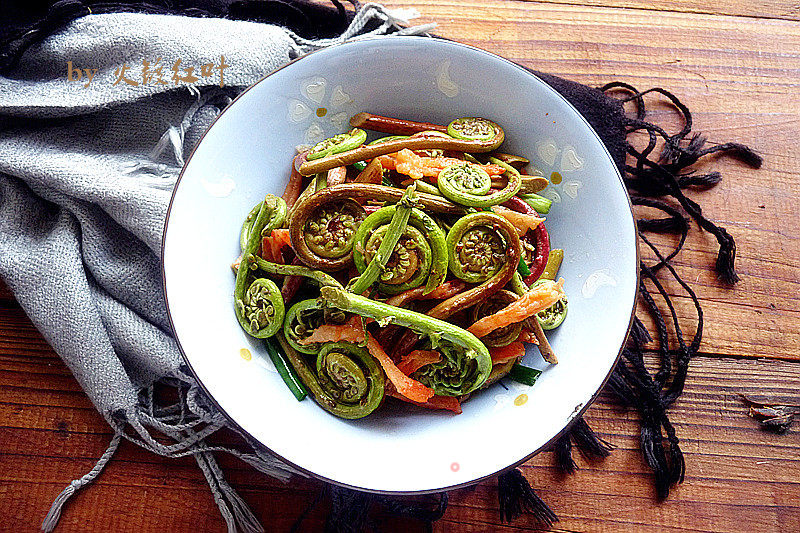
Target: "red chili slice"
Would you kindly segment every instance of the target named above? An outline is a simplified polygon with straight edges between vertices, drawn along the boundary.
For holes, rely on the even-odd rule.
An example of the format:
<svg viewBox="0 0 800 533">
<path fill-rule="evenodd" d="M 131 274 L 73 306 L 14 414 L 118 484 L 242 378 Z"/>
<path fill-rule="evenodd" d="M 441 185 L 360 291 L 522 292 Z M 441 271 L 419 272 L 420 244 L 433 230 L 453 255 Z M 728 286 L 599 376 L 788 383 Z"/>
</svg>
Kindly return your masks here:
<svg viewBox="0 0 800 533">
<path fill-rule="evenodd" d="M 522 238 L 526 242 L 534 247 L 533 259 L 529 266 L 531 274 L 525 278 L 525 282 L 530 285 L 540 277 L 545 268 L 550 250 L 550 239 L 544 223 L 542 222 L 533 230 L 526 233 Z M 524 214 L 539 216 L 537 212 L 525 201 L 515 196 L 502 204 L 502 206 Z"/>
</svg>

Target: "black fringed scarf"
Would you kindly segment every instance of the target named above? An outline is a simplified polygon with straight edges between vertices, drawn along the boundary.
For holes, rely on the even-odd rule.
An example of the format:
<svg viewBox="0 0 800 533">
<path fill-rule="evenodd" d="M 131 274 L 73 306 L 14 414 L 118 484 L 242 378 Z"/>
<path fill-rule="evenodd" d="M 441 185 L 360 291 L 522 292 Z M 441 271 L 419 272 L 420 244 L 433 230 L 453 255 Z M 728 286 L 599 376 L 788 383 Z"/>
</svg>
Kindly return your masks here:
<svg viewBox="0 0 800 533">
<path fill-rule="evenodd" d="M 755 169 L 761 166 L 761 156 L 738 142 L 708 145 L 704 136 L 693 132 L 692 113 L 676 96 L 661 87 L 642 91 L 618 81 L 596 89 L 543 73 L 533 71 L 570 101 L 597 131 L 621 171 L 633 204 L 648 212 L 661 211 L 661 218 L 637 217 L 638 232 L 646 254 L 657 258 L 651 263 L 640 261 L 639 299 L 655 325 L 655 339 L 637 316 L 620 360 L 606 385 L 623 403 L 638 410 L 641 418 L 641 450 L 653 473 L 658 498 L 666 498 L 672 486 L 682 481 L 686 468 L 676 432 L 666 412 L 682 392 L 691 358 L 698 352 L 703 333 L 703 311 L 696 294 L 669 263 L 681 251 L 690 230 L 690 218 L 719 241 L 719 249 L 715 266 L 721 281 L 730 285 L 739 280 L 734 267 L 736 247 L 732 235 L 706 217 L 699 204 L 683 195 L 686 188 L 706 189 L 718 184 L 722 176 L 717 172 L 699 174 L 687 169 L 703 157 L 714 153 L 734 156 Z M 343 32 L 353 15 L 337 0 L 329 6 L 306 0 L 169 0 L 100 2 L 89 0 L 65 0 L 35 3 L 28 0 L 5 9 L 6 24 L 0 27 L 0 74 L 14 68 L 24 51 L 71 21 L 87 14 L 127 11 L 222 17 L 282 25 L 308 38 L 329 37 Z M 447 492 L 420 498 L 393 498 L 326 485 L 297 521 L 293 530 L 297 530 L 310 510 L 326 496 L 332 501 L 325 529 L 329 532 L 357 532 L 374 525 L 369 508 L 378 503 L 387 514 L 419 520 L 430 528 L 447 510 Z M 498 497 L 501 519 L 510 522 L 526 511 L 548 526 L 559 520 L 554 512 L 539 498 L 519 469 L 514 468 L 498 476 Z M 613 446 L 597 436 L 582 417 L 553 444 L 558 465 L 566 474 L 577 470 L 572 455 L 573 444 L 589 459 L 606 458 Z M 684 120 L 682 129 L 673 135 L 648 120 L 644 96 L 653 94 L 667 99 Z M 670 297 L 661 281 L 672 276 L 693 303 L 697 314 L 694 333 L 688 344 L 683 332 L 685 324 L 679 320 Z M 648 234 L 668 233 L 680 235 L 676 246 L 666 253 L 654 245 Z M 637 150 L 628 138 L 639 131 L 647 136 L 646 148 Z M 655 373 L 645 365 L 645 352 L 656 359 Z M 634 106 L 632 115 L 625 114 L 625 102 Z M 671 323 L 674 334 L 670 334 L 666 323 Z"/>
</svg>

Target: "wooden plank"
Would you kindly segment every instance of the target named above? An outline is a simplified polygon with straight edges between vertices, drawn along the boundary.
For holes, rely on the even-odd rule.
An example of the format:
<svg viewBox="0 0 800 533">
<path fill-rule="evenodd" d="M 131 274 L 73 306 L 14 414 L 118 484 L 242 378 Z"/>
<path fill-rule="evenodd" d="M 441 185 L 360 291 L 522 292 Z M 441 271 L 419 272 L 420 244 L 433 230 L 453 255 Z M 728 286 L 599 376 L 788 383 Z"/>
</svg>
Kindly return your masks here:
<svg viewBox="0 0 800 533">
<path fill-rule="evenodd" d="M 556 530 L 636 529 L 646 531 L 677 530 L 688 527 L 703 531 L 763 530 L 800 524 L 800 434 L 794 429 L 784 436 L 760 431 L 736 393 L 772 393 L 787 401 L 800 403 L 800 363 L 700 357 L 693 361 L 687 389 L 670 412 L 687 458 L 687 480 L 661 505 L 654 500 L 649 470 L 642 461 L 636 436 L 636 413 L 621 407 L 605 393 L 586 415 L 592 425 L 618 448 L 608 460 L 592 465 L 576 455 L 581 471 L 566 478 L 553 467 L 552 453 L 542 453 L 522 469 L 543 497 L 560 513 L 562 519 Z M 52 497 L 71 479 L 88 470 L 106 447 L 111 431 L 85 398 L 81 401 L 74 395 L 76 385 L 62 382 L 63 370 L 47 371 L 62 363 L 41 358 L 25 359 L 26 370 L 4 357 L 0 362 L 0 437 L 3 453 L 0 459 L 0 487 L 11 487 L 1 498 L 23 529 L 37 525 Z M 117 524 L 121 530 L 131 526 L 124 516 L 139 517 L 142 531 L 157 531 L 166 525 L 181 529 L 199 515 L 203 517 L 202 531 L 218 531 L 222 526 L 202 478 L 191 459 L 171 460 L 160 458 L 127 443 L 94 487 L 78 496 L 65 512 L 64 531 L 74 531 L 91 524 Z M 317 483 L 298 479 L 287 486 L 257 474 L 240 461 L 222 456 L 221 463 L 229 479 L 266 522 L 284 531 L 315 494 Z M 494 482 L 487 482 L 474 489 L 453 492 L 450 509 L 436 531 L 508 530 L 537 525 L 526 517 L 507 527 L 498 522 Z M 319 526 L 325 512 L 317 510 L 308 527 Z M 19 374 L 26 376 L 21 385 L 14 385 Z M 747 499 L 736 496 L 746 489 Z"/>
<path fill-rule="evenodd" d="M 744 279 L 734 291 L 719 287 L 713 271 L 713 241 L 695 232 L 676 264 L 704 301 L 707 319 L 704 352 L 717 357 L 701 357 L 693 361 L 686 392 L 670 412 L 687 457 L 687 479 L 664 504 L 655 502 L 649 471 L 638 452 L 636 415 L 603 396 L 589 411 L 588 420 L 618 448 L 607 461 L 594 465 L 577 458 L 582 470 L 566 478 L 554 470 L 552 454 L 540 454 L 522 470 L 562 518 L 555 531 L 614 530 L 658 531 L 691 529 L 701 531 L 800 530 L 800 444 L 796 427 L 785 435 L 764 434 L 747 414 L 735 393 L 771 391 L 797 403 L 800 378 L 798 324 L 798 238 L 798 158 L 795 147 L 800 89 L 800 26 L 782 21 L 686 14 L 691 10 L 773 17 L 785 2 L 762 7 L 758 2 L 723 6 L 709 0 L 688 6 L 688 0 L 671 0 L 664 8 L 674 13 L 527 2 L 480 1 L 424 3 L 418 0 L 387 3 L 392 7 L 417 7 L 427 20 L 441 23 L 437 33 L 491 50 L 526 65 L 594 85 L 620 78 L 643 87 L 661 85 L 677 93 L 695 112 L 695 126 L 717 141 L 736 140 L 753 145 L 766 156 L 765 167 L 757 173 L 727 160 L 697 166 L 722 170 L 726 180 L 712 192 L 692 194 L 712 218 L 722 222 L 738 240 L 738 268 Z M 16 306 L 0 306 L 0 505 L 11 530 L 35 530 L 51 501 L 70 480 L 85 473 L 104 450 L 111 432 L 59 360 Z M 164 460 L 127 443 L 93 488 L 79 493 L 64 511 L 61 531 L 109 530 L 224 530 L 224 525 L 192 459 Z M 286 486 L 257 474 L 235 459 L 221 458 L 225 473 L 270 530 L 286 531 L 315 494 L 317 482 L 298 480 Z M 509 526 L 499 524 L 494 483 L 452 493 L 451 506 L 436 531 L 510 531 L 537 526 L 526 517 Z M 313 511 L 304 530 L 319 530 L 325 508 Z M 692 317 L 688 300 L 678 297 L 678 315 Z M 655 121 L 671 122 L 668 110 L 656 108 Z M 764 356 L 783 360 L 729 359 L 726 355 L 755 358 Z M 0 302 L 11 300 L 0 282 Z M 681 294 L 675 283 L 666 283 L 671 293 Z M 622 0 L 646 9 L 640 0 Z"/>
<path fill-rule="evenodd" d="M 773 18 L 793 20 L 800 20 L 800 5 L 790 0 L 750 0 L 743 2 L 726 2 L 719 0 L 672 0 L 668 2 L 654 3 L 641 0 L 582 0 L 579 5 L 602 7 L 637 9 L 662 12 L 667 11 L 695 14 L 707 14 L 741 16 L 759 18 Z M 552 3 L 568 5 L 579 4 L 574 0 L 535 0 L 544 3 Z"/>
</svg>

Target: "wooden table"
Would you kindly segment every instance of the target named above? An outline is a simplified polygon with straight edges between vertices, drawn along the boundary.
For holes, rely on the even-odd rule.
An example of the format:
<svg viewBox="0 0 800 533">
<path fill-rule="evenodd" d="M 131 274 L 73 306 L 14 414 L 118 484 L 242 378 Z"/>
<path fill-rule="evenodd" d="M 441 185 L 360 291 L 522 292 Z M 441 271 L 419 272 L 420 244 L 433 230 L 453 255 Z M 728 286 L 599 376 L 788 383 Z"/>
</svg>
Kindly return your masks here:
<svg viewBox="0 0 800 533">
<path fill-rule="evenodd" d="M 712 267 L 716 248 L 712 237 L 695 230 L 684 252 L 674 262 L 702 299 L 707 319 L 702 353 L 692 361 L 686 391 L 670 411 L 688 464 L 685 482 L 663 503 L 655 501 L 651 475 L 638 450 L 636 413 L 619 407 L 604 393 L 588 412 L 587 420 L 618 449 L 603 463 L 588 463 L 578 456 L 579 472 L 566 478 L 555 468 L 552 453 L 542 453 L 523 467 L 524 474 L 561 518 L 554 530 L 585 531 L 607 530 L 800 531 L 800 423 L 783 436 L 762 431 L 737 396 L 738 392 L 768 392 L 800 405 L 800 239 L 800 160 L 798 142 L 800 114 L 800 9 L 793 0 L 725 2 L 721 0 L 588 0 L 583 7 L 568 0 L 530 1 L 508 0 L 437 1 L 407 0 L 387 2 L 390 7 L 416 7 L 423 15 L 418 22 L 436 21 L 441 35 L 481 47 L 525 65 L 595 86 L 621 79 L 641 88 L 661 86 L 673 91 L 694 111 L 695 127 L 715 141 L 739 140 L 764 154 L 766 164 L 757 172 L 727 158 L 698 165 L 701 170 L 712 167 L 723 172 L 724 182 L 709 192 L 689 193 L 701 201 L 707 214 L 734 234 L 738 245 L 737 268 L 743 280 L 732 290 L 720 286 Z M 87 472 L 105 448 L 112 434 L 53 350 L 42 339 L 5 287 L 0 285 L 0 518 L 0 531 L 36 530 L 52 500 L 70 480 Z M 79 493 L 65 509 L 59 531 L 223 531 L 224 525 L 195 461 L 162 459 L 126 442 L 94 486 Z M 298 479 L 287 486 L 263 477 L 237 460 L 222 458 L 225 473 L 270 531 L 286 531 L 318 491 L 319 482 Z M 452 492 L 449 510 L 434 528 L 438 531 L 507 531 L 538 526 L 527 516 L 506 527 L 498 519 L 495 482 L 486 482 L 473 489 Z M 308 531 L 320 529 L 325 507 L 315 510 L 305 524 Z M 687 298 L 677 297 L 679 316 L 693 316 Z M 669 121 L 669 109 L 659 108 L 657 120 Z"/>
</svg>

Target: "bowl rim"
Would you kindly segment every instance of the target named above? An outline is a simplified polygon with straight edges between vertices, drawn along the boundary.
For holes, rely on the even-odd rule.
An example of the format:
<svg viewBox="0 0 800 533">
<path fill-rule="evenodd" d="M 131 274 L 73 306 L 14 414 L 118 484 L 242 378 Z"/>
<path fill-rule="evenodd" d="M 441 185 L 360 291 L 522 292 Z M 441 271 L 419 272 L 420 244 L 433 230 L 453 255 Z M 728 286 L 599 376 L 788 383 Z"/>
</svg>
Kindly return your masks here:
<svg viewBox="0 0 800 533">
<path fill-rule="evenodd" d="M 198 140 L 180 171 L 172 192 L 165 218 L 161 248 L 161 277 L 166 311 L 172 333 L 180 354 L 197 383 L 212 403 L 234 427 L 264 448 L 267 452 L 292 468 L 310 477 L 341 487 L 368 493 L 395 496 L 434 494 L 471 486 L 514 469 L 550 447 L 562 436 L 570 430 L 574 424 L 591 406 L 604 388 L 619 362 L 631 330 L 635 316 L 642 273 L 638 267 L 641 260 L 638 234 L 629 193 L 617 165 L 601 137 L 584 116 L 558 91 L 533 72 L 510 60 L 481 48 L 438 36 L 391 35 L 387 36 L 371 36 L 367 38 L 353 40 L 312 51 L 296 58 L 276 69 L 269 72 L 247 87 L 228 104 L 214 119 Z M 434 489 L 399 491 L 371 489 L 345 483 L 320 475 L 294 463 L 274 451 L 252 435 L 230 416 L 211 393 L 196 373 L 176 334 L 167 294 L 165 265 L 163 261 L 167 234 L 172 207 L 185 171 L 195 152 L 214 125 L 235 102 L 253 88 L 274 74 L 316 53 L 333 48 L 345 47 L 369 41 L 387 42 L 402 40 L 436 41 L 486 55 L 493 59 L 502 61 L 536 79 L 574 111 L 596 138 L 612 165 L 626 198 L 633 222 L 634 234 L 634 249 L 637 267 L 635 277 L 636 285 L 626 332 L 613 364 L 597 389 L 583 405 L 573 411 L 569 420 L 560 431 L 538 448 L 519 460 L 494 472 L 472 480 Z"/>
</svg>

